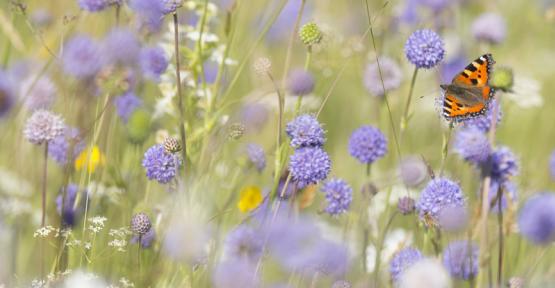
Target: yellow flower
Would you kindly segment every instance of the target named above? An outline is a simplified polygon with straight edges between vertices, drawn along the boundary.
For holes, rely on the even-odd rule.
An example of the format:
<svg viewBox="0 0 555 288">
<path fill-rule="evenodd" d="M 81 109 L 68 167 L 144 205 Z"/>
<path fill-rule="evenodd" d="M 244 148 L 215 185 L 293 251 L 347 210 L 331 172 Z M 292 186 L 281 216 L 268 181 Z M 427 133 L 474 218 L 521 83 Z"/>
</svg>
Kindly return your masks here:
<svg viewBox="0 0 555 288">
<path fill-rule="evenodd" d="M 258 207 L 263 200 L 261 189 L 255 186 L 249 186 L 242 189 L 240 193 L 240 198 L 237 206 L 241 212 L 248 212 L 253 210 Z"/>
<path fill-rule="evenodd" d="M 93 173 L 99 165 L 104 165 L 105 161 L 105 156 L 101 152 L 98 146 L 94 145 L 91 149 L 86 149 L 79 154 L 74 163 L 76 170 L 80 170 L 86 168 L 88 172 Z"/>
</svg>

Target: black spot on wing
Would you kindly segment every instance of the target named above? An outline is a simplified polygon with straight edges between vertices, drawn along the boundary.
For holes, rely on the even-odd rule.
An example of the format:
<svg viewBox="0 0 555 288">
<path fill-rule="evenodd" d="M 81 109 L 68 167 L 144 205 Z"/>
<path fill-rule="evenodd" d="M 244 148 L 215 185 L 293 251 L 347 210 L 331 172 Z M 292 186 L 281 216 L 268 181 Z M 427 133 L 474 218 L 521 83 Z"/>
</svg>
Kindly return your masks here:
<svg viewBox="0 0 555 288">
<path fill-rule="evenodd" d="M 475 72 L 477 69 L 477 67 L 473 64 L 475 63 L 472 63 L 468 65 L 468 67 L 467 65 L 465 69 L 471 71 L 471 72 Z"/>
<path fill-rule="evenodd" d="M 471 84 L 477 85 L 478 84 L 478 80 L 476 79 L 471 79 L 469 80 L 473 83 Z"/>
<path fill-rule="evenodd" d="M 482 65 L 484 62 L 485 61 L 481 59 L 481 57 L 477 59 L 474 61 L 480 65 Z"/>
</svg>

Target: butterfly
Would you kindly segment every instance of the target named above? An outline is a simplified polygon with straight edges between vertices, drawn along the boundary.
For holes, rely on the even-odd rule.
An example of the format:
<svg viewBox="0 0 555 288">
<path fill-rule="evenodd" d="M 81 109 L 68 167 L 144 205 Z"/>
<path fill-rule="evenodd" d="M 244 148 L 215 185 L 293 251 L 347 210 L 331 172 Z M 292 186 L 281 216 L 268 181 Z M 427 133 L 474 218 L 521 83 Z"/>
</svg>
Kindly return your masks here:
<svg viewBox="0 0 555 288">
<path fill-rule="evenodd" d="M 442 108 L 442 114 L 447 120 L 456 122 L 482 115 L 487 111 L 490 100 L 494 97 L 495 90 L 489 85 L 490 73 L 492 72 L 494 61 L 492 55 L 488 53 L 481 56 L 468 65 L 463 71 L 455 76 L 450 84 L 443 84 L 439 86 L 445 91 Z"/>
</svg>

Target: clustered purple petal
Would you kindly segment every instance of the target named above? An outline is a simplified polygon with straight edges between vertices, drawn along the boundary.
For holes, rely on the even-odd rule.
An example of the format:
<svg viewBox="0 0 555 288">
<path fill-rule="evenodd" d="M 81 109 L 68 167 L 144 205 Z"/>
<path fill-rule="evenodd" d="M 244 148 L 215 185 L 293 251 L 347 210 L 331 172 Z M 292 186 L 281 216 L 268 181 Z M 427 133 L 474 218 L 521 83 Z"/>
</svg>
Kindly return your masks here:
<svg viewBox="0 0 555 288">
<path fill-rule="evenodd" d="M 346 212 L 349 208 L 352 201 L 353 191 L 349 184 L 345 181 L 341 179 L 331 179 L 323 184 L 321 191 L 327 195 L 325 195 L 328 205 L 325 210 L 325 211 L 331 215 L 338 215 Z"/>
<path fill-rule="evenodd" d="M 108 0 L 78 0 L 78 3 L 81 9 L 82 9 L 89 12 L 98 12 L 103 10 L 109 6 L 109 4 L 110 4 Z"/>
<path fill-rule="evenodd" d="M 316 118 L 311 115 L 305 114 L 297 117 L 286 125 L 286 132 L 291 139 L 291 146 L 294 147 L 322 146 L 326 141 L 325 137 L 325 133 L 321 125 Z"/>
<path fill-rule="evenodd" d="M 404 49 L 407 59 L 418 68 L 424 68 L 428 69 L 432 68 L 442 61 L 445 53 L 443 41 L 438 34 L 431 30 L 424 29 L 415 31 L 408 39 Z"/>
<path fill-rule="evenodd" d="M 289 167 L 293 181 L 297 182 L 298 187 L 300 188 L 310 184 L 315 184 L 325 179 L 328 175 L 331 169 L 331 161 L 327 153 L 321 147 L 304 147 L 296 150 L 293 155 L 290 156 Z"/>
<path fill-rule="evenodd" d="M 101 69 L 102 63 L 101 50 L 99 44 L 89 37 L 84 35 L 76 35 L 65 45 L 63 56 L 62 54 L 63 68 L 64 72 L 78 78 L 85 78 L 93 76 Z"/>
<path fill-rule="evenodd" d="M 424 219 L 426 215 L 430 217 L 437 222 L 438 220 L 438 215 L 441 210 L 446 207 L 461 207 L 465 206 L 465 199 L 460 187 L 458 184 L 446 178 L 438 178 L 431 180 L 421 193 L 419 198 L 416 204 L 416 208 L 419 213 L 420 218 Z"/>
<path fill-rule="evenodd" d="M 141 236 L 137 235 L 134 235 L 130 241 L 131 245 L 139 242 L 140 239 L 140 246 L 145 249 L 151 247 L 153 243 L 156 238 L 156 233 L 154 227 L 151 227 L 145 234 Z"/>
<path fill-rule="evenodd" d="M 23 132 L 26 139 L 30 142 L 34 144 L 39 145 L 43 143 L 52 141 L 52 140 L 61 135 L 63 135 L 64 129 L 64 121 L 62 117 L 46 110 L 36 110 L 27 121 L 24 128 Z"/>
<path fill-rule="evenodd" d="M 51 141 L 49 142 L 48 149 L 48 155 L 54 159 L 59 165 L 63 165 L 67 164 L 68 158 L 68 154 L 73 142 L 73 155 L 70 160 L 70 162 L 74 160 L 76 156 L 84 150 L 86 146 L 85 142 L 79 139 L 79 129 L 65 126 L 64 129 L 63 134 L 56 137 Z"/>
<path fill-rule="evenodd" d="M 398 282 L 402 273 L 412 265 L 422 259 L 423 259 L 423 255 L 417 248 L 407 247 L 397 252 L 393 257 L 390 264 L 390 269 L 389 269 L 391 277 L 394 283 Z"/>
<path fill-rule="evenodd" d="M 260 173 L 265 168 L 266 164 L 266 156 L 264 150 L 260 145 L 252 143 L 251 143 L 246 146 L 246 152 L 248 157 L 250 161 L 256 168 Z"/>
<path fill-rule="evenodd" d="M 524 205 L 518 217 L 518 226 L 521 234 L 534 243 L 540 245 L 544 245 L 552 243 L 555 239 L 555 193 L 549 192 L 543 192 L 530 198 Z"/>
<path fill-rule="evenodd" d="M 397 62 L 390 58 L 385 56 L 379 57 L 379 66 L 377 61 L 367 65 L 365 70 L 363 79 L 364 81 L 364 85 L 371 94 L 375 96 L 384 96 L 384 90 L 387 92 L 393 90 L 399 87 L 403 79 L 403 74 Z M 381 75 L 379 74 L 381 69 Z M 382 79 L 383 81 L 383 87 L 382 84 Z"/>
<path fill-rule="evenodd" d="M 464 128 L 460 130 L 456 133 L 453 145 L 454 151 L 461 156 L 461 158 L 473 164 L 479 164 L 484 162 L 488 159 L 490 154 L 491 148 L 487 135 L 482 131 L 474 127 Z"/>
<path fill-rule="evenodd" d="M 428 169 L 426 164 L 420 157 L 416 156 L 410 156 L 403 159 L 400 164 L 398 170 L 399 175 L 404 184 L 410 187 L 414 187 L 418 185 L 425 180 L 428 175 Z"/>
<path fill-rule="evenodd" d="M 63 188 L 60 193 L 56 198 L 56 206 L 58 214 L 61 215 L 62 213 L 62 204 L 64 208 L 63 215 L 63 221 L 65 225 L 72 226 L 75 224 L 76 217 L 78 212 L 78 207 L 75 207 L 75 202 L 79 191 L 79 187 L 71 182 L 67 187 L 66 191 L 65 200 L 63 198 L 63 192 L 64 194 Z"/>
<path fill-rule="evenodd" d="M 365 164 L 370 164 L 382 157 L 386 154 L 388 150 L 387 146 L 388 142 L 384 134 L 379 129 L 372 126 L 362 126 L 353 132 L 349 140 L 349 151 L 352 156 Z"/>
<path fill-rule="evenodd" d="M 115 98 L 114 101 L 118 115 L 122 120 L 122 121 L 126 123 L 133 112 L 138 108 L 142 106 L 142 100 L 136 96 L 133 92 L 128 92 L 124 94 Z"/>
<path fill-rule="evenodd" d="M 483 115 L 466 119 L 462 122 L 464 127 L 474 127 L 484 132 L 488 132 L 490 130 L 492 121 L 493 113 L 493 107 L 495 107 L 497 100 L 493 99 L 489 104 L 485 115 Z M 498 106 L 497 121 L 498 125 L 501 121 L 502 117 L 502 113 L 501 106 Z"/>
<path fill-rule="evenodd" d="M 246 225 L 242 225 L 237 228 L 229 233 L 226 239 L 225 243 L 224 250 L 227 256 L 235 258 L 244 258 L 253 262 L 259 260 L 262 255 L 263 251 L 264 240 L 262 236 L 259 232 L 254 229 Z"/>
<path fill-rule="evenodd" d="M 166 9 L 163 0 L 129 0 L 129 7 L 137 14 L 143 25 L 147 27 L 150 31 L 157 31 L 161 28 L 163 21 L 163 17 L 165 13 Z"/>
<path fill-rule="evenodd" d="M 506 33 L 507 29 L 505 20 L 500 14 L 488 12 L 481 15 L 476 18 L 472 24 L 472 34 L 477 40 L 493 44 L 498 44 L 504 41 L 506 37 Z"/>
<path fill-rule="evenodd" d="M 229 259 L 217 264 L 212 274 L 212 283 L 214 288 L 253 288 L 260 287 L 260 280 L 256 273 L 256 263 L 252 263 L 252 262 L 242 258 L 236 259 Z"/>
<path fill-rule="evenodd" d="M 140 63 L 141 69 L 145 77 L 154 81 L 158 81 L 160 77 L 166 70 L 168 66 L 169 62 L 168 58 L 165 53 L 163 49 L 159 47 L 150 47 L 146 48 L 143 48 L 140 54 Z"/>
<path fill-rule="evenodd" d="M 287 85 L 289 92 L 293 95 L 297 96 L 301 96 L 309 94 L 313 91 L 315 85 L 315 81 L 313 75 L 309 72 L 303 69 L 295 69 L 290 73 Z"/>
<path fill-rule="evenodd" d="M 105 58 L 106 62 L 113 65 L 118 64 L 122 64 L 131 65 L 136 63 L 140 52 L 140 43 L 134 32 L 133 32 L 127 28 L 115 28 L 108 33 L 102 44 L 102 54 Z"/>
<path fill-rule="evenodd" d="M 170 182 L 177 174 L 181 162 L 176 155 L 166 152 L 163 145 L 157 144 L 148 149 L 145 153 L 143 158 L 142 165 L 146 170 L 146 176 L 151 180 L 156 180 L 160 183 L 164 184 Z"/>
<path fill-rule="evenodd" d="M 503 183 L 507 181 L 512 177 L 518 175 L 519 171 L 518 161 L 514 153 L 509 148 L 505 146 L 501 146 L 496 149 L 490 156 L 491 166 L 491 175 L 492 181 L 496 181 L 500 183 Z"/>
<path fill-rule="evenodd" d="M 467 207 L 461 206 L 448 206 L 450 207 L 445 207 L 440 210 L 438 214 L 438 225 L 442 230 L 450 232 L 454 232 L 461 231 L 467 226 L 468 222 L 468 216 Z"/>
<path fill-rule="evenodd" d="M 465 240 L 458 240 L 450 243 L 445 249 L 443 253 L 443 262 L 444 266 L 448 271 L 452 277 L 467 280 L 476 276 L 478 272 L 479 264 L 479 251 L 478 247 L 475 243 Z"/>
</svg>

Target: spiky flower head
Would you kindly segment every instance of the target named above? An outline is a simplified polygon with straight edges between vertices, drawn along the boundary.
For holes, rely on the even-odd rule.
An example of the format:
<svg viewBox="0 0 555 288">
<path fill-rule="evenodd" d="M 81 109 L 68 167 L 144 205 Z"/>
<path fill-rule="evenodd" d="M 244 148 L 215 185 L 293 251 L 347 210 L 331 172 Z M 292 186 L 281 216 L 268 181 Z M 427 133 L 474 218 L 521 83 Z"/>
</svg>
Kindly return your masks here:
<svg viewBox="0 0 555 288">
<path fill-rule="evenodd" d="M 316 23 L 312 22 L 311 22 L 304 24 L 299 31 L 299 36 L 303 44 L 309 47 L 314 45 L 320 43 L 323 37 L 323 33 L 322 32 Z"/>
<path fill-rule="evenodd" d="M 251 143 L 246 146 L 246 152 L 250 162 L 254 165 L 259 172 L 260 172 L 265 169 L 266 163 L 266 156 L 263 148 L 259 145 L 254 143 Z"/>
<path fill-rule="evenodd" d="M 163 145 L 158 144 L 151 147 L 145 152 L 142 164 L 146 171 L 146 176 L 151 180 L 156 180 L 160 183 L 164 184 L 169 182 L 177 175 L 179 167 L 181 164 L 181 160 L 178 159 L 176 155 L 166 152 Z"/>
<path fill-rule="evenodd" d="M 133 215 L 130 223 L 130 227 L 132 232 L 138 235 L 144 235 L 150 230 L 152 225 L 150 219 L 146 214 L 141 212 L 134 215 Z"/>
<path fill-rule="evenodd" d="M 423 68 L 428 69 L 432 68 L 442 61 L 445 53 L 444 45 L 443 41 L 438 34 L 431 30 L 424 29 L 422 30 L 418 30 L 411 34 L 407 41 L 406 41 L 404 49 L 407 59 L 418 68 Z"/>
<path fill-rule="evenodd" d="M 477 275 L 479 264 L 479 252 L 478 247 L 475 243 L 465 240 L 451 242 L 446 248 L 443 253 L 443 262 L 444 266 L 448 271 L 452 277 L 467 280 Z"/>
<path fill-rule="evenodd" d="M 321 125 L 315 117 L 308 114 L 304 114 L 297 117 L 286 125 L 286 131 L 287 135 L 291 138 L 291 146 L 294 147 L 321 146 L 325 143 L 325 138 L 324 131 Z"/>
<path fill-rule="evenodd" d="M 144 76 L 148 79 L 158 82 L 160 80 L 160 76 L 165 72 L 169 64 L 169 60 L 167 56 L 162 48 L 157 46 L 152 47 L 147 47 L 142 49 L 139 55 L 139 63 Z"/>
<path fill-rule="evenodd" d="M 78 78 L 85 78 L 93 76 L 101 69 L 103 61 L 102 60 L 101 50 L 99 44 L 88 36 L 82 35 L 77 35 L 70 39 L 64 47 L 62 58 L 62 64 L 64 72 Z"/>
<path fill-rule="evenodd" d="M 166 152 L 167 153 L 176 153 L 182 150 L 182 147 L 180 143 L 176 138 L 169 136 L 163 140 L 163 145 Z"/>
<path fill-rule="evenodd" d="M 493 88 L 506 92 L 511 92 L 514 84 L 514 77 L 512 69 L 507 67 L 496 67 L 491 76 L 489 83 Z"/>
<path fill-rule="evenodd" d="M 310 94 L 314 89 L 315 81 L 313 75 L 309 72 L 303 69 L 295 69 L 290 73 L 288 78 L 287 87 L 289 91 L 292 95 L 298 96 L 302 96 Z"/>
<path fill-rule="evenodd" d="M 479 164 L 485 162 L 488 158 L 490 154 L 491 148 L 488 137 L 484 132 L 479 129 L 475 127 L 470 127 L 468 128 L 464 128 L 460 130 L 456 133 L 455 138 L 453 144 L 454 151 L 459 154 L 461 158 L 473 164 Z"/>
<path fill-rule="evenodd" d="M 518 219 L 518 224 L 520 232 L 524 237 L 536 244 L 541 245 L 546 245 L 552 243 L 555 239 L 555 193 L 545 192 L 536 195 L 529 199 L 524 205 L 520 212 Z"/>
<path fill-rule="evenodd" d="M 256 74 L 260 76 L 265 76 L 271 73 L 272 63 L 270 59 L 265 57 L 261 57 L 257 59 L 256 59 L 254 63 L 253 64 L 253 69 Z"/>
<path fill-rule="evenodd" d="M 289 169 L 293 179 L 298 184 L 299 188 L 304 187 L 310 184 L 315 184 L 325 179 L 328 175 L 331 169 L 331 161 L 327 153 L 321 147 L 303 147 L 296 150 L 293 155 L 290 156 Z"/>
<path fill-rule="evenodd" d="M 349 151 L 351 155 L 362 163 L 366 164 L 370 164 L 384 156 L 388 150 L 387 146 L 388 142 L 384 134 L 379 129 L 372 126 L 362 126 L 353 132 L 349 140 Z"/>
<path fill-rule="evenodd" d="M 162 0 L 162 12 L 165 14 L 171 14 L 176 12 L 177 10 L 177 8 L 181 7 L 183 4 L 183 0 Z"/>
<path fill-rule="evenodd" d="M 446 178 L 438 178 L 431 180 L 421 193 L 416 205 L 416 209 L 419 213 L 421 220 L 426 221 L 432 221 L 432 224 L 437 224 L 439 219 L 438 217 L 441 210 L 447 207 L 461 207 L 465 206 L 465 201 L 464 196 L 460 187 L 458 184 Z"/>
<path fill-rule="evenodd" d="M 122 95 L 115 98 L 114 102 L 116 109 L 118 115 L 124 123 L 127 123 L 130 117 L 137 108 L 141 107 L 143 102 L 140 98 L 136 96 L 134 92 L 129 91 Z"/>
<path fill-rule="evenodd" d="M 36 110 L 32 115 L 27 121 L 23 131 L 24 135 L 28 141 L 34 144 L 39 145 L 43 143 L 48 142 L 52 140 L 58 136 L 62 135 L 64 130 L 64 122 L 62 117 L 46 110 Z"/>
<path fill-rule="evenodd" d="M 397 207 L 399 212 L 403 215 L 407 215 L 413 213 L 415 210 L 415 200 L 407 196 L 405 196 L 399 199 Z"/>
<path fill-rule="evenodd" d="M 411 247 L 407 247 L 397 252 L 393 257 L 390 264 L 390 274 L 392 279 L 394 283 L 398 283 L 399 280 L 402 273 L 412 265 L 424 258 L 423 257 L 422 253 L 417 249 Z"/>
<path fill-rule="evenodd" d="M 119 27 L 111 30 L 102 42 L 102 54 L 105 58 L 106 62 L 112 65 L 122 64 L 125 65 L 132 65 L 136 63 L 141 49 L 139 40 L 133 31 L 127 28 L 119 28 Z"/>
<path fill-rule="evenodd" d="M 98 12 L 103 10 L 107 8 L 110 4 L 108 0 L 78 0 L 78 3 L 81 9 L 82 9 L 89 12 Z"/>
<path fill-rule="evenodd" d="M 352 189 L 349 184 L 345 181 L 341 179 L 331 179 L 323 184 L 321 191 L 325 193 L 325 195 L 328 205 L 325 210 L 328 214 L 335 216 L 346 212 L 349 208 L 352 201 Z"/>
<path fill-rule="evenodd" d="M 492 153 L 490 157 L 491 173 L 492 180 L 500 183 L 504 183 L 514 176 L 518 175 L 519 169 L 518 161 L 515 154 L 508 147 L 504 146 L 500 146 Z"/>
</svg>

